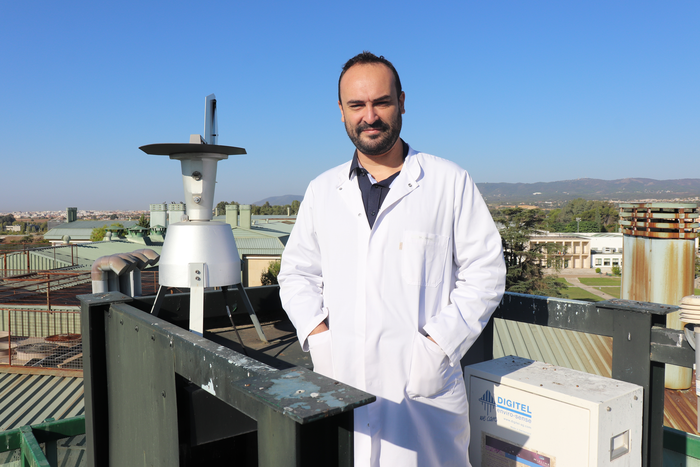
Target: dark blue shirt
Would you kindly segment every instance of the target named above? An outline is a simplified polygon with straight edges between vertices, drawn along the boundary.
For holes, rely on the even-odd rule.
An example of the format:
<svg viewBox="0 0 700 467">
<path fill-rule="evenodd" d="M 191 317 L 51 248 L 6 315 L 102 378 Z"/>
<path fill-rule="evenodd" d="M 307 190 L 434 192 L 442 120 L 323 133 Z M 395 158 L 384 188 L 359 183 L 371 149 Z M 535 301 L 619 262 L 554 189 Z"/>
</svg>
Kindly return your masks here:
<svg viewBox="0 0 700 467">
<path fill-rule="evenodd" d="M 361 167 L 357 155 L 357 151 L 355 151 L 351 165 L 349 175 L 351 178 L 353 173 L 356 173 L 359 187 L 361 191 L 366 215 L 371 229 L 374 224 L 380 208 L 390 189 L 391 184 L 399 174 L 400 170 L 389 177 L 373 184 L 369 177 L 367 170 Z M 401 139 L 403 147 L 403 158 L 405 159 L 408 153 L 409 146 Z"/>
</svg>

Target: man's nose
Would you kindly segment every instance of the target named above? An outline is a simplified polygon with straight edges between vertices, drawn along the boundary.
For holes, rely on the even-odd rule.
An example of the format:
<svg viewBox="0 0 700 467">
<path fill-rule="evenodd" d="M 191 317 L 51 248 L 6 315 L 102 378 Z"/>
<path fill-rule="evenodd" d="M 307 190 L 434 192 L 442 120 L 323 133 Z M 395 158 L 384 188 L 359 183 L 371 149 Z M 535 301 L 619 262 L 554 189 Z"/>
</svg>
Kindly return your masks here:
<svg viewBox="0 0 700 467">
<path fill-rule="evenodd" d="M 363 119 L 366 123 L 371 124 L 375 122 L 379 117 L 377 115 L 373 106 L 368 104 L 365 108 L 365 114 L 363 117 Z"/>
</svg>

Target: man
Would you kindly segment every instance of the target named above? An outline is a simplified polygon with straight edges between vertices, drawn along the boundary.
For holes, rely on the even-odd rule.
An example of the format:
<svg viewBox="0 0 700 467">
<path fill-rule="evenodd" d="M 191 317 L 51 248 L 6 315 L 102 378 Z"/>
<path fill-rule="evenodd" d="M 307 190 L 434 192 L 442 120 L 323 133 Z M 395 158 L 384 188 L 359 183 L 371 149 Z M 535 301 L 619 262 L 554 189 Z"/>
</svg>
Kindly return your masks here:
<svg viewBox="0 0 700 467">
<path fill-rule="evenodd" d="M 389 61 L 365 51 L 346 63 L 339 79 L 339 107 L 348 135 L 357 149 L 352 160 L 319 176 L 308 186 L 296 223 L 283 254 L 279 279 L 282 303 L 295 326 L 303 349 L 311 352 L 315 371 L 376 395 L 377 401 L 355 411 L 355 466 L 467 466 L 469 436 L 467 399 L 460 361 L 488 321 L 504 291 L 505 271 L 500 238 L 487 208 L 467 172 L 451 162 L 413 150 L 399 138 L 405 99 L 397 72 Z"/>
</svg>

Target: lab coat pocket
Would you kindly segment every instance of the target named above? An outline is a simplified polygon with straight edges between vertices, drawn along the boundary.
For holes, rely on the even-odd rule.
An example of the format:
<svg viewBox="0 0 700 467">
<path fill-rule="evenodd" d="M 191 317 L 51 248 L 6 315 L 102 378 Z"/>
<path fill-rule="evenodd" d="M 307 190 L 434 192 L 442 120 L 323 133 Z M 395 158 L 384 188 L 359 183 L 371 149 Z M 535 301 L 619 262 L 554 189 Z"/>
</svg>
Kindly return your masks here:
<svg viewBox="0 0 700 467">
<path fill-rule="evenodd" d="M 407 231 L 403 234 L 401 245 L 402 278 L 407 283 L 413 285 L 436 287 L 442 283 L 449 245 L 449 237 L 430 233 Z"/>
<path fill-rule="evenodd" d="M 441 391 L 447 383 L 450 371 L 449 360 L 447 356 L 438 345 L 419 333 L 414 339 L 413 344 L 411 361 L 406 392 L 410 398 L 421 397 L 430 397 Z"/>
<path fill-rule="evenodd" d="M 308 336 L 308 341 L 309 349 L 314 367 L 313 371 L 328 377 L 333 377 L 332 341 L 331 336 L 331 330 Z"/>
</svg>

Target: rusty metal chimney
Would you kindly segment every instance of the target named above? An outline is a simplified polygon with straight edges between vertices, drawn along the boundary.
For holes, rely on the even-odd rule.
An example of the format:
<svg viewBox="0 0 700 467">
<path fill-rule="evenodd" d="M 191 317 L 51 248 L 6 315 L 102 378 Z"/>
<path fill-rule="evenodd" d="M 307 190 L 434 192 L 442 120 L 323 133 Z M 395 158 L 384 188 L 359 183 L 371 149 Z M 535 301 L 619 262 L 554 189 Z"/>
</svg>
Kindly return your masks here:
<svg viewBox="0 0 700 467">
<path fill-rule="evenodd" d="M 661 203 L 630 203 L 620 205 L 620 224 L 624 235 L 621 298 L 625 299 L 673 305 L 678 305 L 683 297 L 694 294 L 694 282 L 695 240 L 697 236 L 698 220 L 697 204 Z M 687 368 L 666 365 L 666 387 L 673 389 L 687 389 L 691 386 L 692 370 Z M 667 328 L 682 329 L 683 325 L 677 312 L 667 316 Z"/>
</svg>

